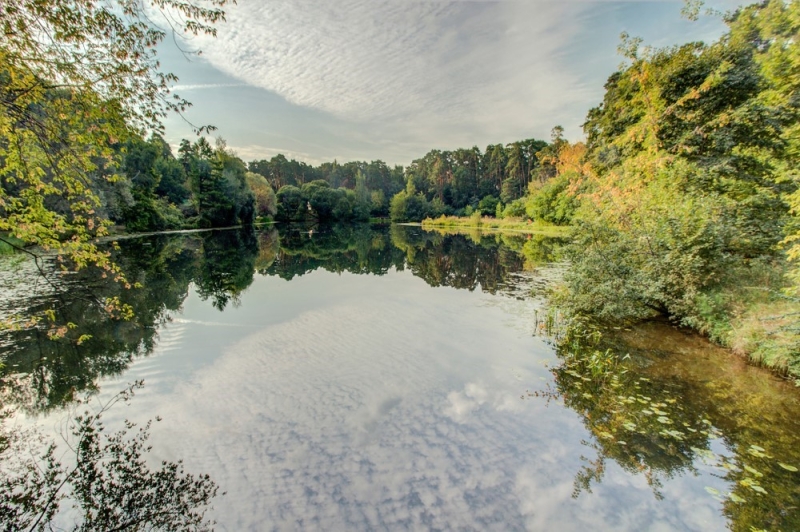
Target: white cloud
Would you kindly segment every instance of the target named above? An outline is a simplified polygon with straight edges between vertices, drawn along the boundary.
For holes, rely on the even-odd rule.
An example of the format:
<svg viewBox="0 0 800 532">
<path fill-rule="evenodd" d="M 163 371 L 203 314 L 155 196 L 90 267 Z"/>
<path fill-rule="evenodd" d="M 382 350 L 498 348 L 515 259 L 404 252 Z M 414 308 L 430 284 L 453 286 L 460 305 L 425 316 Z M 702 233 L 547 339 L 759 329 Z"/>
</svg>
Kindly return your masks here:
<svg viewBox="0 0 800 532">
<path fill-rule="evenodd" d="M 181 84 L 175 85 L 170 88 L 171 92 L 188 91 L 225 88 L 242 87 L 249 86 L 245 83 L 207 83 L 203 84 Z"/>
<path fill-rule="evenodd" d="M 245 161 L 249 161 L 259 159 L 270 159 L 276 155 L 283 154 L 286 158 L 299 160 L 315 164 L 326 162 L 310 153 L 283 147 L 268 147 L 256 144 L 250 145 L 244 145 L 228 146 L 234 153 Z"/>
<path fill-rule="evenodd" d="M 310 163 L 333 160 L 382 159 L 392 164 L 406 164 L 433 148 L 450 149 L 535 137 L 546 139 L 555 124 L 564 126 L 569 139 L 579 140 L 587 111 L 602 100 L 604 82 L 621 61 L 615 50 L 620 32 L 627 31 L 658 47 L 699 39 L 712 40 L 725 28 L 721 21 L 709 19 L 693 24 L 679 18 L 681 0 L 640 0 L 635 2 L 610 0 L 419 1 L 409 0 L 244 0 L 228 9 L 228 22 L 220 26 L 217 39 L 198 38 L 189 42 L 205 51 L 202 60 L 188 63 L 177 56 L 168 61 L 182 78 L 188 96 L 195 103 L 194 122 L 215 124 L 232 146 L 246 146 L 255 159 L 282 151 Z M 169 126 L 176 138 L 189 132 L 187 125 L 177 121 Z M 736 5 L 734 0 L 710 0 L 712 6 L 724 10 Z M 231 91 L 227 86 L 241 84 L 249 87 Z"/>
<path fill-rule="evenodd" d="M 293 104 L 324 111 L 350 121 L 382 125 L 397 140 L 434 142 L 447 136 L 447 142 L 473 143 L 476 132 L 501 137 L 525 135 L 534 123 L 557 124 L 572 105 L 585 99 L 586 91 L 574 69 L 565 63 L 561 50 L 581 35 L 581 14 L 591 3 L 549 2 L 417 2 L 394 0 L 339 0 L 324 2 L 313 0 L 276 0 L 269 2 L 242 2 L 229 12 L 229 18 L 216 39 L 201 43 L 205 58 L 219 70 L 246 83 L 275 92 Z"/>
</svg>

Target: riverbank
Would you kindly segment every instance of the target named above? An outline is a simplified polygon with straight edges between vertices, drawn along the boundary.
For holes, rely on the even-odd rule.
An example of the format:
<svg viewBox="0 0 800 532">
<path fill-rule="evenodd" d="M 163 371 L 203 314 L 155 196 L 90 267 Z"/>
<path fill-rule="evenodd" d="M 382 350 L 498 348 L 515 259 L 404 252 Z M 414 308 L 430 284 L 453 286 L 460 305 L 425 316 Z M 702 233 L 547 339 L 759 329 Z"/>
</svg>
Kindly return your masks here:
<svg viewBox="0 0 800 532">
<path fill-rule="evenodd" d="M 0 233 L 0 255 L 11 254 L 16 253 L 18 249 L 24 246 L 24 242 L 12 236 L 5 233 Z"/>
<path fill-rule="evenodd" d="M 778 289 L 767 286 L 746 286 L 727 295 L 731 297 L 731 311 L 721 316 L 709 316 L 707 332 L 712 340 L 730 349 L 735 353 L 748 358 L 751 363 L 768 368 L 800 386 L 800 304 L 800 300 L 786 295 Z"/>
<path fill-rule="evenodd" d="M 566 237 L 570 231 L 569 227 L 553 225 L 538 221 L 534 222 L 517 218 L 505 218 L 501 219 L 488 217 L 473 216 L 469 217 L 442 216 L 434 219 L 426 218 L 420 224 L 423 229 L 452 229 L 455 233 L 459 230 L 473 230 L 522 233 L 527 234 L 537 234 L 556 237 Z"/>
<path fill-rule="evenodd" d="M 800 302 L 800 298 L 789 295 L 785 272 L 786 265 L 777 261 L 770 264 L 763 263 L 737 272 L 711 291 L 695 295 L 686 315 L 669 317 L 672 323 L 708 338 L 712 343 L 728 349 L 753 365 L 765 368 L 800 387 Z M 573 277 L 551 290 L 551 303 L 567 315 L 587 317 L 589 321 L 611 325 L 646 324 L 668 316 L 664 313 L 656 313 L 636 319 L 622 320 L 606 319 L 580 310 L 581 298 L 586 296 L 575 289 Z M 623 288 L 618 290 L 616 304 L 628 305 L 630 294 Z"/>
</svg>

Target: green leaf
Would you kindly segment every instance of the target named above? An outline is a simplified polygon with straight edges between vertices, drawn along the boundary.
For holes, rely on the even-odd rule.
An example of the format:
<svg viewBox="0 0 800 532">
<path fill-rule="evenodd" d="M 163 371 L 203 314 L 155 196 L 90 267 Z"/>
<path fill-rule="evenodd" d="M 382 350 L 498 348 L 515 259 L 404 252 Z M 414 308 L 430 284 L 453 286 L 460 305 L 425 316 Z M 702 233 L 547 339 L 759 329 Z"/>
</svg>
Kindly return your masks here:
<svg viewBox="0 0 800 532">
<path fill-rule="evenodd" d="M 794 466 L 780 462 L 778 462 L 778 465 L 782 468 L 788 471 L 793 472 L 798 472 L 798 468 Z"/>
<path fill-rule="evenodd" d="M 730 500 L 737 503 L 743 503 L 748 502 L 743 498 L 739 496 L 734 493 L 730 493 L 729 496 Z"/>
<path fill-rule="evenodd" d="M 763 477 L 763 473 L 762 473 L 755 469 L 745 464 L 744 469 L 757 477 Z"/>
</svg>

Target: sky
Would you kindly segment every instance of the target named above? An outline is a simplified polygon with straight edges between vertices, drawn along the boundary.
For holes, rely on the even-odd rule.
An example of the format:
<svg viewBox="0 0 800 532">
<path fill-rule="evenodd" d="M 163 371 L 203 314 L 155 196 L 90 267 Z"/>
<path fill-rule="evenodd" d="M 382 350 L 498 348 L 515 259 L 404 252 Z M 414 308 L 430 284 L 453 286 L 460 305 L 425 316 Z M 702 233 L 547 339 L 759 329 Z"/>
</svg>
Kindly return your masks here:
<svg viewBox="0 0 800 532">
<path fill-rule="evenodd" d="M 571 141 L 583 139 L 581 126 L 588 110 L 602 101 L 605 80 L 623 61 L 616 51 L 621 31 L 643 38 L 645 44 L 660 47 L 697 40 L 712 41 L 725 29 L 718 19 L 706 17 L 694 23 L 680 17 L 682 1 L 532 0 L 503 1 L 319 0 L 241 0 L 227 9 L 227 22 L 219 27 L 217 38 L 198 37 L 183 44 L 184 48 L 199 49 L 203 54 L 186 56 L 168 39 L 159 52 L 164 69 L 180 77 L 174 91 L 194 104 L 184 118 L 173 116 L 166 121 L 167 140 L 172 144 L 194 136 L 188 123 L 218 127 L 213 136 L 221 136 L 244 161 L 274 157 L 278 153 L 312 164 L 328 161 L 376 160 L 405 165 L 433 149 L 452 149 L 508 142 L 529 138 L 549 139 L 551 128 L 560 124 Z M 733 0 L 715 0 L 710 5 L 724 11 L 738 5 Z"/>
</svg>

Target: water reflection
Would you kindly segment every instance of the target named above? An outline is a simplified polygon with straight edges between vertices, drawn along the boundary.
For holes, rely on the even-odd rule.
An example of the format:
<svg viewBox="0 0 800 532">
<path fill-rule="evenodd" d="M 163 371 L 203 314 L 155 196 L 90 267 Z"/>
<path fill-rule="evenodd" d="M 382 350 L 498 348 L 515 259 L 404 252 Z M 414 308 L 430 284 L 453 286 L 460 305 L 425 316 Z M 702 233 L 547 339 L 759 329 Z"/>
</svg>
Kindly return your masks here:
<svg viewBox="0 0 800 532">
<path fill-rule="evenodd" d="M 800 529 L 797 437 L 800 433 L 798 395 L 754 368 L 732 364 L 723 352 L 669 327 L 605 332 L 601 344 L 568 343 L 556 352 L 543 338 L 531 336 L 531 311 L 540 312 L 546 265 L 557 259 L 558 243 L 541 237 L 430 233 L 414 227 L 337 226 L 326 228 L 280 227 L 255 232 L 225 231 L 124 239 L 114 257 L 138 288 L 128 290 L 88 272 L 63 279 L 63 294 L 18 297 L 16 308 L 36 312 L 57 304 L 60 322 L 2 334 L 4 400 L 40 416 L 64 407 L 79 393 L 122 388 L 129 379 L 147 378 L 148 389 L 131 411 L 143 420 L 160 414 L 170 421 L 154 433 L 154 447 L 168 459 L 185 458 L 189 470 L 207 471 L 229 495 L 214 514 L 229 529 L 310 528 L 619 529 Z M 96 303 L 117 296 L 136 313 L 132 321 L 111 319 Z M 80 323 L 63 341 L 48 340 L 48 327 Z M 524 394 L 540 381 L 551 406 Z M 78 346 L 79 333 L 93 336 Z M 556 358 L 549 371 L 541 363 Z"/>
<path fill-rule="evenodd" d="M 795 389 L 696 337 L 682 333 L 663 323 L 654 323 L 628 331 L 601 334 L 598 330 L 576 328 L 560 341 L 558 352 L 560 363 L 553 368 L 554 387 L 528 394 L 561 401 L 580 416 L 592 437 L 586 444 L 596 456 L 584 458 L 584 464 L 575 476 L 574 498 L 602 482 L 610 460 L 631 474 L 644 476 L 657 499 L 662 498 L 661 488 L 670 480 L 684 475 L 707 476 L 706 495 L 720 502 L 733 530 L 800 530 L 800 484 L 797 470 L 800 460 L 797 436 L 800 432 L 800 405 Z"/>
<path fill-rule="evenodd" d="M 350 225 L 308 229 L 290 226 L 259 231 L 235 230 L 151 236 L 121 240 L 112 257 L 136 288 L 128 289 L 90 269 L 58 280 L 61 291 L 6 301 L 1 311 L 29 316 L 40 315 L 45 309 L 56 308 L 56 320 L 0 334 L 4 400 L 22 406 L 27 412 L 44 412 L 68 403 L 81 393 L 94 390 L 99 377 L 122 374 L 136 357 L 149 355 L 158 341 L 158 332 L 193 291 L 204 301 L 208 300 L 219 311 L 238 304 L 257 274 L 289 280 L 320 269 L 330 272 L 381 275 L 393 270 L 409 270 L 432 286 L 450 286 L 472 290 L 480 287 L 491 294 L 504 287 L 510 289 L 509 275 L 524 268 L 526 253 L 534 257 L 540 248 L 551 246 L 550 241 L 535 247 L 524 237 L 488 237 L 443 236 L 413 227 Z M 116 297 L 132 308 L 133 320 L 115 319 L 104 310 L 103 300 Z M 50 340 L 49 332 L 62 327 L 67 332 L 62 340 Z M 81 324 L 75 329 L 67 329 L 67 323 Z M 82 335 L 90 335 L 89 341 L 78 341 Z M 55 271 L 54 262 L 46 264 Z"/>
</svg>

